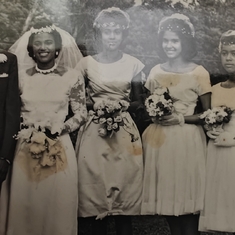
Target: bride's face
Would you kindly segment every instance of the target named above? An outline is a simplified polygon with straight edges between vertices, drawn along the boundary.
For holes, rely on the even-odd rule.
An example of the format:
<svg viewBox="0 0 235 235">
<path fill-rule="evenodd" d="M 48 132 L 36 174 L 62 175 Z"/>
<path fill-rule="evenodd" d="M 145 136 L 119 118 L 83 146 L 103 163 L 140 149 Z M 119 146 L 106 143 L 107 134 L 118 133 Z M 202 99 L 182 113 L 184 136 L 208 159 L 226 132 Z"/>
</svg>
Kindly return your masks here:
<svg viewBox="0 0 235 235">
<path fill-rule="evenodd" d="M 33 45 L 33 49 L 34 55 L 38 64 L 41 64 L 48 65 L 48 68 L 52 67 L 54 65 L 55 57 L 55 41 L 53 35 L 52 35 L 48 33 L 39 33 L 41 34 L 37 34 L 34 36 Z"/>
</svg>

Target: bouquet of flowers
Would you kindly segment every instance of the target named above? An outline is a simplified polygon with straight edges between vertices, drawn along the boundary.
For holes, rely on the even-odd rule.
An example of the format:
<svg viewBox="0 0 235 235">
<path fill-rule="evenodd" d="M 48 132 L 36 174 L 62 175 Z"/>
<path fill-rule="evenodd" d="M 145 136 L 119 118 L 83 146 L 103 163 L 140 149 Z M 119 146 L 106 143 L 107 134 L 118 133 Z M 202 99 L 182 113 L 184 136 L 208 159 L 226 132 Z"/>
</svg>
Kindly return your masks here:
<svg viewBox="0 0 235 235">
<path fill-rule="evenodd" d="M 42 167 L 48 166 L 52 166 L 56 164 L 57 159 L 60 159 L 62 148 L 61 144 L 58 140 L 59 133 L 61 132 L 61 128 L 62 124 L 56 119 L 49 118 L 52 115 L 47 115 L 46 113 L 42 114 L 35 111 L 36 112 L 31 112 L 29 116 L 22 117 L 21 129 L 18 134 L 13 137 L 16 139 L 20 139 L 26 144 L 29 151 L 30 156 L 34 159 L 38 159 L 39 165 Z"/>
<path fill-rule="evenodd" d="M 158 118 L 162 116 L 169 115 L 173 112 L 173 102 L 171 97 L 169 94 L 169 90 L 166 88 L 157 88 L 152 95 L 149 96 L 145 101 L 145 106 L 149 116 L 151 117 Z"/>
<path fill-rule="evenodd" d="M 122 112 L 127 110 L 129 106 L 129 103 L 125 101 L 121 100 L 119 101 L 115 100 L 111 100 L 107 99 L 109 100 L 103 100 L 100 102 L 96 102 L 94 105 L 94 111 L 92 110 L 89 111 L 89 115 L 93 116 L 93 122 L 100 125 L 101 126 L 98 130 L 98 132 L 99 136 L 104 137 L 108 136 L 112 137 L 113 133 L 119 131 L 120 127 L 120 126 L 124 126 L 124 123 L 123 116 Z"/>
<path fill-rule="evenodd" d="M 204 128 L 208 131 L 217 131 L 222 132 L 223 130 L 222 126 L 223 126 L 224 123 L 228 123 L 230 121 L 233 110 L 230 108 L 226 106 L 219 106 L 221 107 L 216 107 L 207 110 L 200 115 L 199 118 L 203 120 Z"/>
</svg>

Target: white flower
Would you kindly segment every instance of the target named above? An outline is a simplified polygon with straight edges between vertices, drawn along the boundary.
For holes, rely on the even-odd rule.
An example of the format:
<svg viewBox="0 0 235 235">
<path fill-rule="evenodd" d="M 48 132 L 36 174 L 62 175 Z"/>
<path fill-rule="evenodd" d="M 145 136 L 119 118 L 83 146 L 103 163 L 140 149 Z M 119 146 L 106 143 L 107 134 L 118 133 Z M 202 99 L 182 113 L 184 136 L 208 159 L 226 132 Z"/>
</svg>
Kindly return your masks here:
<svg viewBox="0 0 235 235">
<path fill-rule="evenodd" d="M 213 110 L 209 109 L 205 111 L 198 117 L 201 119 L 203 119 L 212 113 L 212 111 Z"/>
<path fill-rule="evenodd" d="M 7 61 L 7 56 L 6 55 L 1 53 L 0 56 L 0 63 L 8 62 Z"/>
<path fill-rule="evenodd" d="M 158 87 L 157 89 L 156 87 L 153 93 L 155 95 L 159 95 L 160 96 L 164 94 L 165 92 L 169 92 L 168 91 L 166 87 Z"/>
<path fill-rule="evenodd" d="M 36 129 L 32 128 L 26 128 L 28 129 L 23 129 L 19 131 L 17 135 L 16 134 L 15 139 L 22 139 L 28 142 L 30 141 L 30 138 L 34 131 L 35 133 Z"/>
</svg>

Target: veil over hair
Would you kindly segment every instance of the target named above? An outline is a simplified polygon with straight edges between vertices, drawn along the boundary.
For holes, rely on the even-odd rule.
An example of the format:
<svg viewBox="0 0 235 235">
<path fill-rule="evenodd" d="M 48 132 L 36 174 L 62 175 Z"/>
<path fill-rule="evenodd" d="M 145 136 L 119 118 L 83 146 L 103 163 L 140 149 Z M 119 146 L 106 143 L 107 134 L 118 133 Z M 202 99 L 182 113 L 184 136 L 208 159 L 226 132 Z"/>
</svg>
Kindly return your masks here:
<svg viewBox="0 0 235 235">
<path fill-rule="evenodd" d="M 75 41 L 75 40 L 69 33 L 62 29 L 54 25 L 51 27 L 60 34 L 62 41 L 62 47 L 58 56 L 55 60 L 56 64 L 60 66 L 71 68 L 75 68 L 77 64 L 79 61 L 83 56 L 78 47 Z M 28 54 L 27 46 L 28 44 L 29 38 L 33 32 L 34 34 L 36 30 L 32 27 L 31 29 L 26 32 L 10 47 L 9 51 L 13 53 L 17 56 L 19 70 L 26 70 L 35 66 L 35 62 Z M 45 32 L 47 31 L 47 26 L 45 29 L 41 28 L 42 31 Z"/>
</svg>

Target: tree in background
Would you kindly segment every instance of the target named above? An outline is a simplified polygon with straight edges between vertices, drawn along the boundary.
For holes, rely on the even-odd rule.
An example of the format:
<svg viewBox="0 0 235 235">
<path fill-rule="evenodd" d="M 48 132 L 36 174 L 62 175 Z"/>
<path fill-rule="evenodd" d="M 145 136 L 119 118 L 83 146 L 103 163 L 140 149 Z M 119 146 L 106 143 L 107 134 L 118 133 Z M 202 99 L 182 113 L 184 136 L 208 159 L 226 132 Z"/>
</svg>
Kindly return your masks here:
<svg viewBox="0 0 235 235">
<path fill-rule="evenodd" d="M 220 63 L 218 53 L 218 45 L 221 34 L 229 29 L 235 29 L 235 15 L 234 17 L 235 4 L 235 0 L 185 0 L 174 3 L 170 0 L 142 0 L 142 5 L 136 6 L 134 0 L 56 0 L 56 5 L 54 0 L 13 0 L 10 2 L 6 0 L 0 0 L 1 4 L 0 7 L 1 11 L 0 16 L 0 28 L 1 32 L 0 39 L 0 47 L 7 49 L 15 41 L 19 38 L 22 33 L 30 28 L 39 17 L 48 17 L 57 25 L 72 34 L 84 55 L 92 54 L 96 53 L 94 33 L 92 25 L 95 17 L 102 9 L 113 6 L 119 7 L 125 10 L 129 13 L 131 20 L 130 32 L 126 42 L 125 52 L 126 52 L 140 59 L 146 66 L 145 71 L 147 75 L 149 71 L 155 64 L 162 62 L 158 56 L 156 44 L 157 40 L 157 30 L 159 22 L 163 17 L 176 12 L 182 13 L 188 16 L 192 21 L 196 30 L 196 36 L 198 43 L 198 53 L 194 61 L 203 65 L 214 77 L 213 83 L 221 79 L 219 76 L 223 71 L 220 67 Z"/>
<path fill-rule="evenodd" d="M 0 48 L 4 49 L 8 49 L 10 45 L 15 42 L 15 40 L 19 38 L 22 32 L 23 27 L 25 20 L 25 19 L 29 12 L 29 9 L 32 7 L 30 1 L 22 0 L 21 2 L 17 1 L 7 1 L 1 0 L 0 3 L 0 10 L 1 8 L 0 15 Z"/>
</svg>

